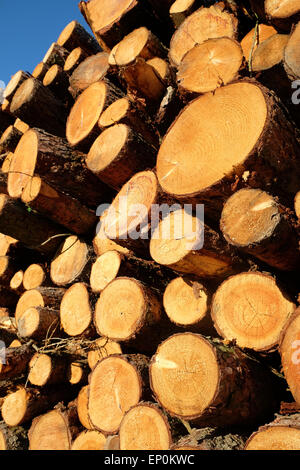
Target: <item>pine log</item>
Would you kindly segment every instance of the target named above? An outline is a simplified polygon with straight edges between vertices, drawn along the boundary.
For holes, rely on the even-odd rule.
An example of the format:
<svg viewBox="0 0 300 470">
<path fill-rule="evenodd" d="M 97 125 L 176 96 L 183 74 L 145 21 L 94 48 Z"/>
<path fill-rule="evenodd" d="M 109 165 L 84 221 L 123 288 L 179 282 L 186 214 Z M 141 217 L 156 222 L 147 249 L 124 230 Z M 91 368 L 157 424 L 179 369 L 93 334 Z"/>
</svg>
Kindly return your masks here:
<svg viewBox="0 0 300 470">
<path fill-rule="evenodd" d="M 253 80 L 244 80 L 217 89 L 213 94 L 208 93 L 191 102 L 180 114 L 164 137 L 157 159 L 157 171 L 158 179 L 164 191 L 186 202 L 205 203 L 205 215 L 215 218 L 221 209 L 223 201 L 237 189 L 244 186 L 262 187 L 270 191 L 274 189 L 281 198 L 283 204 L 291 205 L 299 183 L 299 168 L 298 161 L 300 150 L 298 135 L 294 125 L 287 120 L 285 112 L 274 94 Z M 173 156 L 170 161 L 170 150 Z"/>
<path fill-rule="evenodd" d="M 18 245 L 19 241 L 15 239 L 2 233 L 0 233 L 0 256 L 12 255 L 14 250 Z"/>
<path fill-rule="evenodd" d="M 41 353 L 36 353 L 32 358 L 29 364 L 29 368 L 28 381 L 33 385 L 41 387 L 57 384 L 61 384 L 66 382 L 66 373 L 68 364 L 67 359 L 63 356 L 48 355 Z"/>
<path fill-rule="evenodd" d="M 41 81 L 42 82 L 46 74 L 50 68 L 50 66 L 45 64 L 44 62 L 39 62 L 33 71 L 32 74 L 33 77 Z"/>
<path fill-rule="evenodd" d="M 300 405 L 300 310 L 298 307 L 292 316 L 282 332 L 280 339 L 279 349 L 281 357 L 283 371 L 290 390 L 297 404 Z"/>
<path fill-rule="evenodd" d="M 103 131 L 93 144 L 87 156 L 86 163 L 88 168 L 92 172 L 101 180 L 116 190 L 120 190 L 123 185 L 139 171 L 146 169 L 151 168 L 155 165 L 156 152 L 156 148 L 146 141 L 143 136 L 134 132 L 131 128 L 124 124 L 116 124 Z"/>
<path fill-rule="evenodd" d="M 292 451 L 299 450 L 300 446 L 300 413 L 288 416 L 284 416 L 276 415 L 276 419 L 272 422 L 264 426 L 261 426 L 258 431 L 252 434 L 246 443 L 245 450 L 270 450 L 274 451 L 283 450 L 287 450 Z"/>
<path fill-rule="evenodd" d="M 278 2 L 278 0 L 250 0 L 251 8 L 262 20 L 267 21 L 272 24 L 278 29 L 285 31 L 290 31 L 291 27 L 295 22 L 299 21 L 299 15 L 300 9 L 299 4 L 297 0 L 287 0 L 283 2 Z"/>
<path fill-rule="evenodd" d="M 8 256 L 0 256 L 0 283 L 2 286 L 9 287 L 11 278 L 15 273 L 17 270 L 17 268 L 20 263 L 20 261 L 18 265 L 18 260 Z"/>
<path fill-rule="evenodd" d="M 159 22 L 154 18 L 152 13 L 145 2 L 139 2 L 136 0 L 106 0 L 102 1 L 96 0 L 90 0 L 86 1 L 80 1 L 79 8 L 85 19 L 91 28 L 102 49 L 108 52 L 127 34 L 142 24 L 152 30 L 159 29 L 159 32 L 165 36 L 164 31 L 159 26 Z M 155 22 L 158 27 L 155 28 Z"/>
<path fill-rule="evenodd" d="M 138 404 L 143 396 L 148 396 L 149 391 L 148 378 L 148 357 L 140 355 L 116 355 L 110 356 L 97 363 L 89 378 L 89 393 L 88 408 L 89 418 L 95 429 L 106 434 L 117 434 L 121 421 L 126 412 L 133 406 Z"/>
<path fill-rule="evenodd" d="M 42 85 L 40 81 L 34 78 L 30 78 L 25 80 L 14 95 L 10 109 L 12 114 L 28 123 L 31 127 L 38 126 L 55 135 L 64 136 L 65 132 L 66 111 L 62 103 L 56 99 L 52 92 Z"/>
<path fill-rule="evenodd" d="M 114 435 L 112 436 L 107 436 L 107 437 L 105 445 L 104 450 L 112 451 L 116 450 L 120 450 L 120 442 L 119 437 L 118 435 Z"/>
<path fill-rule="evenodd" d="M 220 2 L 208 8 L 202 7 L 189 16 L 187 18 L 175 32 L 170 43 L 170 48 L 169 57 L 172 65 L 178 67 L 185 54 L 197 44 L 201 44 L 208 39 L 213 38 L 227 37 L 235 39 L 237 34 L 237 27 L 238 23 L 236 17 L 224 9 L 224 3 Z"/>
<path fill-rule="evenodd" d="M 3 99 L 3 101 L 1 105 L 1 110 L 5 113 L 9 114 L 10 112 L 10 103 L 7 99 Z"/>
<path fill-rule="evenodd" d="M 211 297 L 207 289 L 200 282 L 188 277 L 177 277 L 168 284 L 164 292 L 163 299 L 163 305 L 166 313 L 170 321 L 181 327 L 188 329 L 189 331 L 193 331 L 211 335 L 213 331 L 212 323 L 210 315 L 210 309 Z"/>
<path fill-rule="evenodd" d="M 48 278 L 48 274 L 44 266 L 40 264 L 35 263 L 28 266 L 24 273 L 23 280 L 23 285 L 25 290 L 28 290 L 35 289 L 42 286 L 44 287 L 49 286 L 50 283 Z"/>
<path fill-rule="evenodd" d="M 52 43 L 50 47 L 46 53 L 43 59 L 43 63 L 49 66 L 50 67 L 55 64 L 60 65 L 62 68 L 69 53 L 68 50 L 63 47 L 57 43 Z"/>
<path fill-rule="evenodd" d="M 251 64 L 253 55 L 259 44 L 260 44 L 273 35 L 277 33 L 276 29 L 273 26 L 261 23 L 258 26 L 250 30 L 244 37 L 241 41 L 241 45 L 243 52 L 243 54 L 247 62 Z"/>
<path fill-rule="evenodd" d="M 295 80 L 300 79 L 299 51 L 300 37 L 300 21 L 299 21 L 292 33 L 290 37 L 287 45 L 284 52 L 284 58 L 285 68 L 288 75 L 291 80 Z"/>
<path fill-rule="evenodd" d="M 93 240 L 93 248 L 96 256 L 100 256 L 108 251 L 114 250 L 125 254 L 129 254 L 130 250 L 125 247 L 120 245 L 107 237 L 104 230 L 104 223 L 105 215 L 107 211 L 99 218 L 99 223 L 96 230 L 96 235 Z M 0 241 L 1 242 L 1 236 Z M 1 243 L 0 247 L 1 249 Z"/>
<path fill-rule="evenodd" d="M 21 132 L 12 125 L 11 125 L 4 131 L 0 139 L 0 152 L 14 152 L 17 145 L 23 134 L 22 132 Z"/>
<path fill-rule="evenodd" d="M 144 282 L 155 289 L 162 291 L 167 284 L 174 276 L 173 272 L 163 268 L 163 267 L 151 261 L 141 259 L 134 256 L 127 256 L 115 250 L 111 250 L 98 257 L 92 267 L 90 277 L 90 284 L 91 288 L 94 293 L 99 293 L 111 282 L 118 277 L 127 276 L 134 277 Z"/>
<path fill-rule="evenodd" d="M 88 379 L 88 374 L 89 370 L 87 364 L 76 361 L 74 361 L 69 364 L 68 363 L 67 372 L 67 379 L 69 383 L 73 386 L 77 385 L 75 386 L 81 385 L 86 383 Z"/>
<path fill-rule="evenodd" d="M 244 261 L 238 257 L 234 249 L 227 245 L 218 233 L 206 225 L 197 217 L 193 216 L 190 211 L 182 210 L 178 204 L 178 209 L 168 213 L 163 219 L 154 229 L 150 243 L 150 254 L 154 261 L 180 273 L 194 274 L 200 277 L 209 278 L 225 277 L 244 268 Z"/>
<path fill-rule="evenodd" d="M 159 346 L 151 361 L 149 368 L 151 388 L 157 400 L 169 414 L 194 423 L 198 427 L 209 426 L 226 427 L 235 425 L 244 426 L 252 425 L 271 415 L 279 404 L 277 382 L 270 372 L 264 367 L 237 348 L 231 345 L 225 346 L 220 340 L 211 340 L 200 335 L 189 333 L 184 333 L 171 336 Z"/>
<path fill-rule="evenodd" d="M 18 332 L 21 337 L 24 338 L 39 340 L 43 340 L 49 338 L 53 336 L 58 337 L 60 336 L 59 315 L 59 311 L 46 307 L 34 306 L 36 307 L 30 307 L 18 316 Z"/>
<path fill-rule="evenodd" d="M 3 194 L 0 194 L 0 228 L 1 232 L 18 239 L 26 246 L 31 249 L 50 254 L 56 251 L 61 239 L 57 237 L 63 233 L 62 228 L 37 214 L 27 210 L 26 206 L 22 204 L 18 201 Z"/>
<path fill-rule="evenodd" d="M 295 197 L 294 202 L 294 207 L 296 215 L 298 218 L 299 221 L 300 219 L 300 191 L 298 191 Z"/>
<path fill-rule="evenodd" d="M 71 51 L 67 58 L 64 66 L 64 70 L 68 75 L 72 75 L 72 74 L 79 65 L 88 57 L 84 50 L 82 48 L 78 47 Z"/>
<path fill-rule="evenodd" d="M 75 20 L 73 20 L 66 26 L 60 34 L 56 43 L 71 52 L 73 50 L 78 47 L 85 51 L 86 55 L 90 55 L 95 54 L 101 51 L 101 49 L 95 38 L 90 35 L 85 29 L 82 25 Z"/>
<path fill-rule="evenodd" d="M 23 270 L 19 270 L 13 275 L 10 281 L 10 286 L 9 284 L 10 289 L 14 291 L 19 295 L 20 295 L 24 292 L 23 283 L 24 272 Z"/>
<path fill-rule="evenodd" d="M 13 152 L 7 152 L 3 155 L 6 155 L 3 160 L 1 168 L 1 172 L 4 173 L 8 174 L 10 170 L 11 162 L 13 158 Z M 6 195 L 6 192 L 5 193 Z"/>
<path fill-rule="evenodd" d="M 62 299 L 60 307 L 60 319 L 61 327 L 68 336 L 82 336 L 92 338 L 94 335 L 94 328 L 92 323 L 93 319 L 93 310 L 95 299 L 93 295 L 90 295 L 86 284 L 82 283 L 75 283 L 66 291 Z"/>
<path fill-rule="evenodd" d="M 216 330 L 221 336 L 227 340 L 235 340 L 237 345 L 243 348 L 248 348 L 257 351 L 273 351 L 278 345 L 281 332 L 285 326 L 295 309 L 295 305 L 289 297 L 280 286 L 278 286 L 274 278 L 269 275 L 258 272 L 249 272 L 236 275 L 223 282 L 216 292 L 212 301 L 211 314 Z"/>
<path fill-rule="evenodd" d="M 84 204 L 90 207 L 97 207 L 103 199 L 109 200 L 112 192 L 94 176 L 86 167 L 84 160 L 84 155 L 72 149 L 66 140 L 50 134 L 40 129 L 30 129 L 21 139 L 17 147 L 12 160 L 8 180 L 8 188 L 9 194 L 13 197 L 20 197 L 24 189 L 35 173 L 39 175 L 47 183 L 59 190 L 79 200 Z"/>
<path fill-rule="evenodd" d="M 108 54 L 105 52 L 101 52 L 97 54 L 89 57 L 84 60 L 74 71 L 69 79 L 71 91 L 72 96 L 77 98 L 80 94 L 82 92 L 91 85 L 103 79 L 107 74 L 110 76 L 109 72 L 110 68 L 108 61 Z"/>
<path fill-rule="evenodd" d="M 92 251 L 85 242 L 80 240 L 77 236 L 73 235 L 65 239 L 60 247 L 54 259 L 52 260 L 50 268 L 50 276 L 53 283 L 59 286 L 65 286 L 75 282 L 76 280 L 87 281 L 89 277 L 91 266 L 93 260 Z"/>
<path fill-rule="evenodd" d="M 112 340 L 124 343 L 127 346 L 139 351 L 153 352 L 162 337 L 170 334 L 171 327 L 163 313 L 160 301 L 157 292 L 151 289 L 140 281 L 133 278 L 125 277 L 118 277 L 113 281 L 103 290 L 95 308 L 94 323 L 99 335 L 104 336 Z"/>
<path fill-rule="evenodd" d="M 69 108 L 74 101 L 71 96 L 68 90 L 69 86 L 69 80 L 68 76 L 61 66 L 55 64 L 50 67 L 45 76 L 43 80 L 43 85 L 49 89 L 52 93 Z"/>
<path fill-rule="evenodd" d="M 63 296 L 66 290 L 62 288 L 48 287 L 38 287 L 40 288 L 30 290 L 25 292 L 19 299 L 17 306 L 16 305 L 15 317 L 17 324 L 19 320 L 28 309 L 32 307 L 46 307 L 51 309 L 58 310 Z"/>
<path fill-rule="evenodd" d="M 80 391 L 77 398 L 77 408 L 78 418 L 83 427 L 89 430 L 93 429 L 93 427 L 90 421 L 88 414 L 88 385 L 85 385 Z"/>
<path fill-rule="evenodd" d="M 35 418 L 32 423 L 28 433 L 29 441 L 29 450 L 71 450 L 72 440 L 78 435 L 81 430 L 78 420 L 77 412 L 75 406 L 65 408 L 62 404 L 58 404 L 55 409 Z"/>
<path fill-rule="evenodd" d="M 145 27 L 141 27 L 136 29 L 122 39 L 118 45 L 114 52 L 114 57 L 116 65 L 120 67 L 126 66 L 134 62 L 138 58 L 142 58 L 146 61 L 155 57 L 166 57 L 166 50 L 155 35 Z"/>
<path fill-rule="evenodd" d="M 198 6 L 199 5 L 197 0 L 175 0 L 170 7 L 169 12 L 172 21 L 176 29 L 177 28 L 183 23 L 183 21 L 195 11 Z"/>
<path fill-rule="evenodd" d="M 93 211 L 81 204 L 78 200 L 67 195 L 53 188 L 46 183 L 38 176 L 35 176 L 29 180 L 22 193 L 22 201 L 41 214 L 59 224 L 65 227 L 72 232 L 79 234 L 89 233 L 96 226 L 97 218 Z"/>
<path fill-rule="evenodd" d="M 224 38 L 209 39 L 189 50 L 183 58 L 178 68 L 177 77 L 177 81 L 180 93 L 185 98 L 192 98 L 200 94 L 212 91 L 219 87 L 227 84 L 238 78 L 238 73 L 243 61 L 243 53 L 240 44 L 234 39 L 223 37 Z"/>
<path fill-rule="evenodd" d="M 9 114 L 5 112 L 3 112 L 0 108 L 0 132 L 1 134 L 6 130 L 8 126 L 12 125 L 14 120 L 12 116 Z"/>
<path fill-rule="evenodd" d="M 19 375 L 24 373 L 27 369 L 30 360 L 33 354 L 33 350 L 30 342 L 28 343 L 16 348 L 6 348 L 5 355 L 5 364 L 0 363 L 0 380 L 17 377 Z"/>
<path fill-rule="evenodd" d="M 126 97 L 117 100 L 108 107 L 100 116 L 98 123 L 100 129 L 103 130 L 107 127 L 117 124 L 124 124 L 139 134 L 143 136 L 145 140 L 155 147 L 158 147 L 159 140 L 158 135 L 149 117 L 140 111 L 131 100 Z"/>
<path fill-rule="evenodd" d="M 4 93 L 4 98 L 11 102 L 14 95 L 18 89 L 24 81 L 31 77 L 32 76 L 28 72 L 24 72 L 20 70 L 15 74 L 14 74 L 9 82 L 6 87 Z"/>
<path fill-rule="evenodd" d="M 14 127 L 20 131 L 24 134 L 28 129 L 29 131 L 29 125 L 24 122 L 18 118 L 17 118 L 14 123 Z"/>
<path fill-rule="evenodd" d="M 264 191 L 257 189 L 241 189 L 231 196 L 225 204 L 223 208 L 220 224 L 221 229 L 226 240 L 232 245 L 254 256 L 275 268 L 283 270 L 294 270 L 300 267 L 300 254 L 297 233 L 286 209 L 280 206 L 273 197 Z"/>
<path fill-rule="evenodd" d="M 11 451 L 15 450 L 22 451 L 28 450 L 28 441 L 27 432 L 24 428 L 20 427 L 14 427 L 12 428 L 7 426 L 4 422 L 0 422 L 0 451 Z"/>
<path fill-rule="evenodd" d="M 163 59 L 160 57 L 154 57 L 146 61 L 147 64 L 152 66 L 155 70 L 161 79 L 168 84 L 173 83 L 173 70 L 170 66 L 167 60 Z"/>
<path fill-rule="evenodd" d="M 92 370 L 99 361 L 108 356 L 115 354 L 122 354 L 121 345 L 117 342 L 109 339 L 105 337 L 101 337 L 92 342 L 88 352 L 88 364 L 91 370 Z"/>
<path fill-rule="evenodd" d="M 161 78 L 154 68 L 150 65 L 142 58 L 138 57 L 134 62 L 120 68 L 120 73 L 124 81 L 127 85 L 127 92 L 129 97 L 136 102 L 136 103 L 142 111 L 146 111 L 150 114 L 154 114 L 157 110 L 166 90 L 166 83 Z"/>
<path fill-rule="evenodd" d="M 98 431 L 94 430 L 85 430 L 80 433 L 73 442 L 72 445 L 71 450 L 83 451 L 92 450 L 104 450 L 105 442 L 106 444 L 106 439 L 105 435 Z"/>
<path fill-rule="evenodd" d="M 134 406 L 126 413 L 121 422 L 119 431 L 120 443 L 120 450 L 126 451 L 135 450 L 149 451 L 152 450 L 168 450 L 172 444 L 171 430 L 167 419 L 157 406 L 150 402 L 146 403 L 141 403 L 135 406 Z"/>
<path fill-rule="evenodd" d="M 101 114 L 113 101 L 122 97 L 122 92 L 110 83 L 104 80 L 90 85 L 86 90 L 82 92 L 72 108 L 67 121 L 66 132 L 66 136 L 68 141 L 71 146 L 80 148 L 85 151 L 88 151 L 91 145 L 100 132 L 98 125 L 98 121 Z"/>
<path fill-rule="evenodd" d="M 253 54 L 251 62 L 251 68 L 254 72 L 258 72 L 269 69 L 282 62 L 284 56 L 284 52 L 289 39 L 289 35 L 285 34 L 274 34 L 268 38 L 264 41 L 259 44 Z"/>
</svg>

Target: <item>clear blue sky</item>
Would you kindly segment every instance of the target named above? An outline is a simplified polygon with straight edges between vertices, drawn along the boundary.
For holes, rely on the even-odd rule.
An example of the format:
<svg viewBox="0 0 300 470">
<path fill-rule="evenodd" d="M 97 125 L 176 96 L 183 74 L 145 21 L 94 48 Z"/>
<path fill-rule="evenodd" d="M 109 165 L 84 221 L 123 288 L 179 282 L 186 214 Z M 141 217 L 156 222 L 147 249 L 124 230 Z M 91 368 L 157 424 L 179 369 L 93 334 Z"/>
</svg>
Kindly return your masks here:
<svg viewBox="0 0 300 470">
<path fill-rule="evenodd" d="M 75 19 L 81 23 L 88 31 L 90 31 L 78 7 L 79 0 L 0 0 L 0 79 L 7 84 L 11 76 L 20 69 L 31 73 L 35 67 L 43 58 L 46 52 L 52 43 L 56 41 L 60 33 L 67 23 Z"/>
</svg>

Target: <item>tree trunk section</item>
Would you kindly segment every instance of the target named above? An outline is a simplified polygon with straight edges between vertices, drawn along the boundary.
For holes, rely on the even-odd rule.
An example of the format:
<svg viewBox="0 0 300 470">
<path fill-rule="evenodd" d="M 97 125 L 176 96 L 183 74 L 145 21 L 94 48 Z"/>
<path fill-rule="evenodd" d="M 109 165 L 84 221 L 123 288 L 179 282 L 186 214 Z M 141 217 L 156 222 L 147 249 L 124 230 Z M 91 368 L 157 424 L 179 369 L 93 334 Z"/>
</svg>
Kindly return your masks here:
<svg viewBox="0 0 300 470">
<path fill-rule="evenodd" d="M 101 51 L 101 49 L 98 44 L 94 37 L 90 35 L 80 23 L 75 20 L 73 20 L 66 26 L 60 34 L 56 43 L 71 52 L 78 47 L 85 51 L 86 55 L 90 55 L 95 54 Z"/>
</svg>

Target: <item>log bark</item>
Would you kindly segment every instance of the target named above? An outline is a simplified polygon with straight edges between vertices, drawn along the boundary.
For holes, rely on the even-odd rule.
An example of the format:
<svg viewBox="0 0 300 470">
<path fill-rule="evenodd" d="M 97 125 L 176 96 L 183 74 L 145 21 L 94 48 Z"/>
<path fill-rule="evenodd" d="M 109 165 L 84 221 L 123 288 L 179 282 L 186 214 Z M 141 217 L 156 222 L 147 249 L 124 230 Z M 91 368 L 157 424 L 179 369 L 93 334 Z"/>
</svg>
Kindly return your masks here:
<svg viewBox="0 0 300 470">
<path fill-rule="evenodd" d="M 4 422 L 0 422 L 0 450 L 3 451 L 8 450 L 6 451 L 11 451 L 15 450 L 22 451 L 28 450 L 28 441 L 27 432 L 24 428 L 20 427 L 12 427 L 14 428 L 8 427 Z"/>
<path fill-rule="evenodd" d="M 235 340 L 237 345 L 243 348 L 248 348 L 257 351 L 264 351 L 269 352 L 275 349 L 278 345 L 281 332 L 287 323 L 295 309 L 295 305 L 285 292 L 276 282 L 274 278 L 269 275 L 258 272 L 249 272 L 236 275 L 223 282 L 214 295 L 212 303 L 211 314 L 216 330 L 221 336 L 227 340 Z"/>
<path fill-rule="evenodd" d="M 124 124 L 116 124 L 103 131 L 93 144 L 87 156 L 86 163 L 88 168 L 92 172 L 101 180 L 116 190 L 120 190 L 123 185 L 138 172 L 146 169 L 151 168 L 155 165 L 156 149 L 139 134 L 135 133 L 131 128 Z"/>
<path fill-rule="evenodd" d="M 34 307 L 50 308 L 55 310 L 59 310 L 60 303 L 63 296 L 66 290 L 62 288 L 48 287 L 38 287 L 40 288 L 30 290 L 25 292 L 20 298 L 17 305 L 15 313 L 15 317 L 17 324 L 19 320 L 22 316 L 29 308 Z"/>
<path fill-rule="evenodd" d="M 18 301 L 18 297 L 16 293 L 2 286 L 0 286 L 0 303 L 1 307 L 10 309 L 14 309 L 15 308 Z"/>
<path fill-rule="evenodd" d="M 34 78 L 30 78 L 25 80 L 14 95 L 11 105 L 10 110 L 13 115 L 25 121 L 29 126 L 34 127 L 36 126 L 42 128 L 51 133 L 63 137 L 65 134 L 66 110 L 61 102 L 57 100 L 50 90 L 43 86 L 40 81 Z"/>
<path fill-rule="evenodd" d="M 93 311 L 96 299 L 94 295 L 89 293 L 87 285 L 83 283 L 75 283 L 66 291 L 62 299 L 60 307 L 60 319 L 61 327 L 68 336 L 79 336 L 92 338 L 95 336 L 95 332 L 93 324 Z"/>
<path fill-rule="evenodd" d="M 72 149 L 66 140 L 50 134 L 40 129 L 30 129 L 21 139 L 13 157 L 10 168 L 10 173 L 8 179 L 8 188 L 9 194 L 13 197 L 20 197 L 26 185 L 28 184 L 35 173 L 39 175 L 43 180 L 54 188 L 75 198 L 89 207 L 97 207 L 104 198 L 109 200 L 111 192 L 106 185 L 101 183 L 86 167 L 83 154 Z"/>
<path fill-rule="evenodd" d="M 297 404 L 300 405 L 300 381 L 299 377 L 300 363 L 300 309 L 297 308 L 282 332 L 280 338 L 279 350 L 281 357 L 283 371 L 290 390 Z"/>
<path fill-rule="evenodd" d="M 66 136 L 69 143 L 72 147 L 77 147 L 84 151 L 88 151 L 91 145 L 100 132 L 98 125 L 98 121 L 101 114 L 112 102 L 123 96 L 122 92 L 113 85 L 107 81 L 104 80 L 90 85 L 79 97 L 72 108 L 67 121 L 66 132 Z"/>
<path fill-rule="evenodd" d="M 0 380 L 11 378 L 14 378 L 24 373 L 27 369 L 30 360 L 33 354 L 33 350 L 30 342 L 19 347 L 15 348 L 6 348 L 5 355 L 5 364 L 0 364 Z"/>
<path fill-rule="evenodd" d="M 239 71 L 242 65 L 243 59 L 243 53 L 240 44 L 234 39 L 223 37 L 225 38 L 209 39 L 194 47 L 186 53 L 178 67 L 177 78 L 177 82 L 180 93 L 184 100 L 193 98 L 200 94 L 212 91 L 221 86 L 226 85 L 238 78 Z"/>
<path fill-rule="evenodd" d="M 12 125 L 14 120 L 13 117 L 9 114 L 0 110 L 0 132 L 2 133 L 6 130 L 8 126 Z"/>
<path fill-rule="evenodd" d="M 232 433 L 229 432 L 225 434 L 218 431 L 213 428 L 205 428 L 201 429 L 193 429 L 189 435 L 184 436 L 179 439 L 175 446 L 172 446 L 171 450 L 212 450 L 216 451 L 233 450 L 243 450 L 245 444 L 246 438 L 244 434 Z"/>
<path fill-rule="evenodd" d="M 237 35 L 237 31 L 238 21 L 234 15 L 224 9 L 224 3 L 220 2 L 208 8 L 202 7 L 189 16 L 187 18 L 175 32 L 171 39 L 169 56 L 171 65 L 178 67 L 185 54 L 197 44 L 201 44 L 209 38 L 227 37 L 235 39 Z"/>
<path fill-rule="evenodd" d="M 299 268 L 300 264 L 300 254 L 297 233 L 292 219 L 286 208 L 283 208 L 274 198 L 264 191 L 257 189 L 241 189 L 231 196 L 225 204 L 222 212 L 220 224 L 221 229 L 226 240 L 232 245 L 248 253 L 265 262 L 275 268 L 287 271 Z"/>
<path fill-rule="evenodd" d="M 248 426 L 261 421 L 264 417 L 272 415 L 279 404 L 278 390 L 274 384 L 278 378 L 269 373 L 257 360 L 253 360 L 237 348 L 231 345 L 227 346 L 219 340 L 210 340 L 200 335 L 189 333 L 173 335 L 160 345 L 149 366 L 151 388 L 157 400 L 170 415 L 192 422 L 198 427 L 208 426 L 225 427 L 236 425 L 241 426 Z"/>
<path fill-rule="evenodd" d="M 52 336 L 59 337 L 60 335 L 59 315 L 59 311 L 46 307 L 36 307 L 30 307 L 18 316 L 18 331 L 19 335 L 23 338 L 38 340 L 43 340 Z"/>
<path fill-rule="evenodd" d="M 167 419 L 157 406 L 149 402 L 144 402 L 132 407 L 123 418 L 121 422 L 119 431 L 120 443 L 120 450 L 126 451 L 133 450 L 140 450 L 144 451 L 157 450 L 168 450 L 172 444 L 172 440 L 170 426 Z"/>
<path fill-rule="evenodd" d="M 72 441 L 79 433 L 81 431 L 75 406 L 65 408 L 62 404 L 58 404 L 55 409 L 34 419 L 28 433 L 29 441 L 29 450 L 70 450 L 71 448 Z"/>
<path fill-rule="evenodd" d="M 114 341 L 120 342 L 126 346 L 138 351 L 149 352 L 153 352 L 162 337 L 167 337 L 170 333 L 172 329 L 170 324 L 167 320 L 162 311 L 161 303 L 157 292 L 151 289 L 140 281 L 133 278 L 125 277 L 118 277 L 113 281 L 103 290 L 95 308 L 94 323 L 99 335 L 104 336 Z M 118 302 L 115 301 L 117 294 Z"/>
<path fill-rule="evenodd" d="M 14 95 L 23 82 L 27 80 L 27 79 L 31 77 L 31 74 L 20 70 L 15 74 L 13 76 L 7 85 L 4 92 L 4 98 L 11 102 Z"/>
<path fill-rule="evenodd" d="M 73 442 L 72 445 L 71 450 L 76 451 L 99 450 L 103 450 L 106 442 L 106 436 L 98 431 L 94 430 L 85 430 L 80 433 Z"/>
<path fill-rule="evenodd" d="M 159 151 L 157 161 L 157 176 L 163 190 L 184 202 L 205 203 L 205 214 L 214 219 L 220 212 L 223 202 L 236 190 L 246 186 L 261 187 L 280 196 L 282 203 L 290 206 L 298 188 L 299 170 L 297 163 L 299 156 L 299 142 L 297 130 L 287 119 L 285 110 L 273 93 L 254 81 L 248 79 L 217 89 L 214 94 L 208 93 L 193 101 L 182 111 L 165 136 Z M 185 151 L 187 137 L 190 141 L 187 159 Z M 170 150 L 172 148 L 172 161 L 169 160 Z M 209 141 L 205 141 L 205 135 L 210 135 Z M 202 120 L 202 109 L 205 115 Z M 210 109 L 209 116 L 206 109 Z M 225 101 L 228 105 L 224 106 Z"/>
<path fill-rule="evenodd" d="M 63 232 L 62 228 L 46 219 L 34 213 L 27 210 L 26 206 L 14 199 L 8 197 L 7 195 L 1 194 L 0 197 L 0 228 L 1 232 L 20 240 L 24 245 L 33 250 L 36 250 L 42 253 L 52 254 L 56 250 L 60 242 L 60 238 L 58 238 Z"/>
<path fill-rule="evenodd" d="M 155 123 L 159 131 L 161 136 L 165 135 L 167 131 L 179 113 L 182 109 L 184 105 L 182 100 L 179 95 L 177 87 L 168 86 L 165 94 L 161 102 L 158 110 L 155 116 Z"/>
<path fill-rule="evenodd" d="M 108 107 L 100 116 L 98 123 L 100 129 L 103 130 L 108 127 L 117 124 L 123 124 L 127 126 L 137 133 L 142 135 L 144 139 L 152 145 L 157 148 L 159 144 L 159 136 L 152 123 L 150 117 L 143 113 L 135 106 L 134 102 L 125 97 L 117 100 Z"/>
<path fill-rule="evenodd" d="M 66 74 L 71 75 L 80 64 L 88 57 L 84 50 L 82 48 L 78 47 L 74 49 L 70 53 L 67 58 L 64 66 L 64 70 Z"/>
<path fill-rule="evenodd" d="M 75 20 L 73 20 L 66 26 L 60 34 L 56 43 L 71 52 L 78 47 L 85 51 L 86 55 L 90 55 L 95 54 L 101 51 L 101 49 L 98 44 L 94 37 L 89 34 L 82 25 Z"/>
<path fill-rule="evenodd" d="M 11 125 L 4 131 L 1 137 L 0 142 L 0 152 L 14 152 L 23 134 L 22 132 L 21 132 L 12 125 Z"/>
<path fill-rule="evenodd" d="M 46 183 L 38 176 L 35 176 L 29 180 L 22 193 L 22 201 L 41 214 L 73 232 L 77 234 L 81 234 L 90 233 L 96 226 L 97 218 L 93 211 L 81 204 L 78 200 L 67 195 L 53 188 Z"/>
<path fill-rule="evenodd" d="M 252 434 L 246 443 L 245 450 L 291 450 L 298 450 L 300 445 L 300 413 L 288 416 L 284 416 L 276 415 L 276 419 L 272 422 L 264 426 L 261 426 L 258 431 Z"/>
<path fill-rule="evenodd" d="M 91 249 L 85 242 L 80 240 L 77 236 L 73 235 L 67 238 L 61 245 L 55 257 L 52 261 L 50 267 L 50 276 L 53 283 L 60 286 L 65 286 L 79 280 L 82 281 L 88 281 L 92 262 L 94 258 Z"/>
<path fill-rule="evenodd" d="M 63 47 L 57 43 L 52 43 L 50 47 L 46 53 L 43 59 L 43 63 L 50 67 L 56 64 L 64 68 L 64 64 L 67 58 L 69 53 L 68 50 Z"/>
<path fill-rule="evenodd" d="M 11 279 L 17 270 L 20 264 L 20 261 L 8 256 L 0 256 L 0 282 L 2 286 L 9 287 Z"/>
<path fill-rule="evenodd" d="M 133 406 L 138 404 L 141 398 L 147 396 L 149 392 L 148 377 L 148 357 L 140 355 L 115 355 L 105 358 L 96 365 L 89 377 L 89 390 L 88 411 L 90 420 L 95 429 L 106 434 L 114 434 L 118 433 L 121 421 L 126 412 Z"/>
</svg>

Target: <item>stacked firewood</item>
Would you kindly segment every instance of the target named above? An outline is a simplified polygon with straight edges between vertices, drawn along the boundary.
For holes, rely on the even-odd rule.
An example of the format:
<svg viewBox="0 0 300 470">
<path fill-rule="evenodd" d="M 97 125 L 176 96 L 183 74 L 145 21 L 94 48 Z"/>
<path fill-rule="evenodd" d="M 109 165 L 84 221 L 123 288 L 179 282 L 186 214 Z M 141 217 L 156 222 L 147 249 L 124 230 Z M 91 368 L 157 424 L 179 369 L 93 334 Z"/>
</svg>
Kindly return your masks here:
<svg viewBox="0 0 300 470">
<path fill-rule="evenodd" d="M 300 195 L 300 97 L 300 1 L 250 1 L 146 0 L 89 0 L 78 5 L 93 34 L 93 38 L 76 20 L 68 24 L 32 73 L 18 71 L 7 85 L 0 115 L 1 190 L 0 199 L 0 400 L 2 419 L 0 426 L 0 449 L 60 450 L 105 449 L 137 450 L 300 449 L 300 311 L 298 305 L 300 263 L 299 240 Z"/>
</svg>

